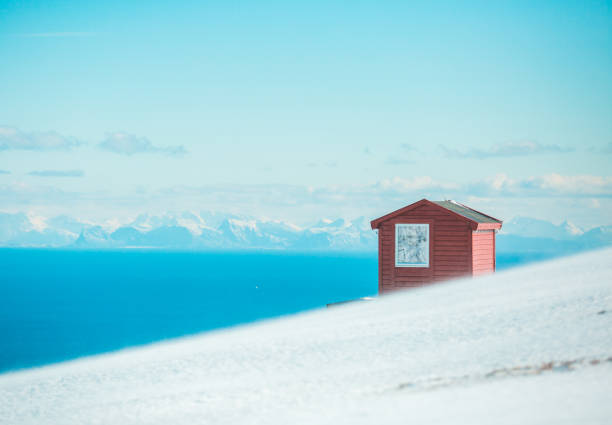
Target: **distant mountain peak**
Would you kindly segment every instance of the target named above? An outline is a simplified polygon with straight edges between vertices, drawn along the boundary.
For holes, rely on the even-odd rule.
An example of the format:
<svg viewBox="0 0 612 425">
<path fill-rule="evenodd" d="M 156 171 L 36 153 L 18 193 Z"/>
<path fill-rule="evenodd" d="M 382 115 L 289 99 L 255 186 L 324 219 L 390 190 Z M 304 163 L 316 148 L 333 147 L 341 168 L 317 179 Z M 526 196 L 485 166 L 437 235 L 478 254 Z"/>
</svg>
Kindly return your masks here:
<svg viewBox="0 0 612 425">
<path fill-rule="evenodd" d="M 518 216 L 503 225 L 502 230 L 504 234 L 512 234 L 527 237 L 535 237 L 548 238 L 562 240 L 572 239 L 583 234 L 585 232 L 574 224 L 569 221 L 565 221 L 558 225 L 544 220 Z"/>
<path fill-rule="evenodd" d="M 351 220 L 322 218 L 312 225 L 301 227 L 283 220 L 263 219 L 229 213 L 205 211 L 179 211 L 157 214 L 143 213 L 130 220 L 122 221 L 115 219 L 93 222 L 62 215 L 49 218 L 30 213 L 0 213 L 0 246 L 35 247 L 66 247 L 99 249 L 127 247 L 218 250 L 229 249 L 277 249 L 355 251 L 375 251 L 377 247 L 377 234 L 371 230 L 368 218 L 362 216 Z M 600 227 L 585 232 L 568 220 L 558 225 L 542 220 L 525 217 L 518 217 L 504 224 L 500 242 L 509 234 L 509 241 L 519 239 L 538 238 L 552 246 L 558 240 L 586 248 L 606 245 L 612 242 L 612 227 Z"/>
<path fill-rule="evenodd" d="M 32 212 L 28 212 L 26 215 L 29 222 L 30 228 L 30 230 L 34 230 L 42 232 L 43 231 L 48 227 L 45 217 L 43 217 L 39 215 Z"/>
<path fill-rule="evenodd" d="M 577 226 L 573 223 L 569 221 L 566 220 L 560 225 L 567 233 L 572 235 L 577 236 L 584 234 L 584 230 Z"/>
</svg>

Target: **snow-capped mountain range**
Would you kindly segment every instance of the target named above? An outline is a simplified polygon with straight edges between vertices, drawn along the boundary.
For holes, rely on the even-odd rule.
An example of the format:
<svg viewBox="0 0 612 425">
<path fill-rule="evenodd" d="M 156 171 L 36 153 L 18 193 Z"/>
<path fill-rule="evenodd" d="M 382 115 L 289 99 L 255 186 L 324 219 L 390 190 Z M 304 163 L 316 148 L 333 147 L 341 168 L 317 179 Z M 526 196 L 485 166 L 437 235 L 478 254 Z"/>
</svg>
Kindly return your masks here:
<svg viewBox="0 0 612 425">
<path fill-rule="evenodd" d="M 0 246 L 14 247 L 120 248 L 226 249 L 254 249 L 335 250 L 370 251 L 376 249 L 376 234 L 370 229 L 368 220 L 363 217 L 349 221 L 342 219 L 333 220 L 323 219 L 308 227 L 301 227 L 289 222 L 210 212 L 186 212 L 157 215 L 142 214 L 124 224 L 114 220 L 97 223 L 81 220 L 66 216 L 48 218 L 26 213 L 0 213 Z"/>
<path fill-rule="evenodd" d="M 519 253 L 528 255 L 535 254 L 539 255 L 543 258 L 573 253 L 605 246 L 612 245 L 612 226 L 600 226 L 585 230 L 567 220 L 557 225 L 544 220 L 525 217 L 517 217 L 503 224 L 502 230 L 497 236 L 496 252 L 501 253 Z"/>
<path fill-rule="evenodd" d="M 506 233 L 520 235 L 524 237 L 529 237 L 548 238 L 560 240 L 566 240 L 573 239 L 584 234 L 585 231 L 571 222 L 566 220 L 560 224 L 556 225 L 550 222 L 527 217 L 517 217 L 504 224 L 502 233 Z"/>
<path fill-rule="evenodd" d="M 377 235 L 370 227 L 368 218 L 362 217 L 353 220 L 337 219 L 322 219 L 308 226 L 299 226 L 286 221 L 262 219 L 246 216 L 207 211 L 197 212 L 184 211 L 177 213 L 165 213 L 160 215 L 142 214 L 123 223 L 115 219 L 99 222 L 83 220 L 68 216 L 44 217 L 30 213 L 0 213 L 0 246 L 9 247 L 119 248 L 156 248 L 210 250 L 265 249 L 356 251 L 377 251 Z M 612 226 L 601 226 L 586 231 L 567 221 L 557 225 L 543 220 L 524 217 L 519 217 L 506 222 L 498 238 L 498 252 L 519 252 L 560 250 L 570 252 L 612 244 Z"/>
</svg>

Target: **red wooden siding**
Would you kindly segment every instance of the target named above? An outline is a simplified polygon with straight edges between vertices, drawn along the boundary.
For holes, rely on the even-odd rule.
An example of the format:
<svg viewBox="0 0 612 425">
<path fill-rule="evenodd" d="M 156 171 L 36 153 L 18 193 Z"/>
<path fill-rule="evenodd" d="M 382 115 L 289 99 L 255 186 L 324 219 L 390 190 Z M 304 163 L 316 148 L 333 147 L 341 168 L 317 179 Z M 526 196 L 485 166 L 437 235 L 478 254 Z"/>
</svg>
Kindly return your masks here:
<svg viewBox="0 0 612 425">
<path fill-rule="evenodd" d="M 495 230 L 487 230 L 485 231 L 477 231 L 472 233 L 472 266 L 473 274 L 476 275 L 491 273 L 495 271 Z"/>
<path fill-rule="evenodd" d="M 486 274 L 495 271 L 495 231 L 502 227 L 501 221 L 453 201 L 431 202 L 425 199 L 371 221 L 372 229 L 378 229 L 379 247 L 379 294 L 398 289 L 414 287 L 461 276 Z M 412 223 L 429 224 L 429 267 L 395 267 L 395 226 L 402 223 Z"/>
<path fill-rule="evenodd" d="M 472 229 L 469 223 L 453 214 L 427 202 L 417 207 L 380 224 L 379 229 L 379 274 L 380 278 L 379 287 L 381 293 L 396 289 L 420 286 L 428 283 L 471 274 L 472 270 Z M 430 223 L 430 263 L 428 268 L 400 267 L 395 267 L 395 223 Z"/>
</svg>

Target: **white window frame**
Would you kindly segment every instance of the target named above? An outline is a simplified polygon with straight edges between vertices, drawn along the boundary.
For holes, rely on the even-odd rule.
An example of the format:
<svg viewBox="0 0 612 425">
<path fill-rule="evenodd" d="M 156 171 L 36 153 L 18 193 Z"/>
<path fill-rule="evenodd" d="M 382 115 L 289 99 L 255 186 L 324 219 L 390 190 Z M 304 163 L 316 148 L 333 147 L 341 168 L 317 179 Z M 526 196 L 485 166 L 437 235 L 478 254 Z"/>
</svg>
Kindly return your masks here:
<svg viewBox="0 0 612 425">
<path fill-rule="evenodd" d="M 398 267 L 426 268 L 430 268 L 430 249 L 431 245 L 430 232 L 430 223 L 395 223 L 395 266 Z M 399 240 L 398 236 L 400 227 L 417 227 L 426 226 L 427 232 L 426 231 L 427 237 L 427 259 L 426 263 L 415 263 L 411 264 L 398 262 Z"/>
</svg>

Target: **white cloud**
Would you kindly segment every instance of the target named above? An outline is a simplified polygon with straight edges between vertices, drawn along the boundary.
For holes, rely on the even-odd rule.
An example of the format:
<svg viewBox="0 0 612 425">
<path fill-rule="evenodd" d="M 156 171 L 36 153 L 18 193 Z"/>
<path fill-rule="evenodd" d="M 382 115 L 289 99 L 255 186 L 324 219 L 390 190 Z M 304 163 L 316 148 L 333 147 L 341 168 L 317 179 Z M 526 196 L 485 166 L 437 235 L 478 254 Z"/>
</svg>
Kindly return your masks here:
<svg viewBox="0 0 612 425">
<path fill-rule="evenodd" d="M 64 150 L 69 150 L 83 144 L 83 143 L 73 137 L 64 136 L 54 131 L 42 132 L 24 132 L 14 127 L 4 126 L 0 126 L 0 151 L 5 150 L 24 150 L 41 151 Z"/>
<path fill-rule="evenodd" d="M 306 163 L 307 167 L 313 168 L 322 167 L 327 167 L 334 168 L 338 166 L 338 165 L 337 161 L 321 161 L 319 162 L 312 162 Z"/>
<path fill-rule="evenodd" d="M 113 132 L 107 134 L 106 138 L 98 144 L 98 148 L 119 154 L 131 156 L 132 155 L 142 153 L 158 153 L 168 155 L 180 155 L 188 153 L 182 145 L 163 147 L 154 146 L 151 141 L 145 137 L 141 137 L 122 132 Z"/>
<path fill-rule="evenodd" d="M 480 195 L 521 196 L 536 196 L 540 197 L 561 196 L 569 196 L 576 197 L 593 196 L 612 197 L 612 177 L 589 175 L 568 176 L 555 173 L 519 179 L 513 179 L 504 174 L 499 174 L 493 177 L 486 178 L 480 181 L 473 182 L 466 187 L 466 191 L 471 194 Z"/>
<path fill-rule="evenodd" d="M 589 150 L 590 152 L 602 154 L 612 154 L 612 142 L 610 142 L 606 145 L 597 147 L 591 147 Z"/>
<path fill-rule="evenodd" d="M 36 186 L 24 184 L 0 185 L 0 204 L 5 209 L 22 210 L 24 205 L 41 207 L 41 212 L 52 210 L 54 214 L 79 212 L 84 217 L 105 217 L 111 214 L 121 216 L 146 211 L 152 213 L 167 210 L 169 205 L 178 210 L 208 210 L 251 215 L 257 217 L 265 216 L 303 224 L 320 217 L 376 217 L 423 198 L 434 200 L 452 199 L 479 207 L 495 216 L 506 218 L 519 214 L 534 216 L 536 210 L 539 218 L 571 219 L 585 225 L 597 225 L 609 222 L 609 210 L 612 200 L 612 177 L 588 175 L 572 176 L 553 174 L 520 178 L 499 174 L 468 183 L 437 180 L 427 176 L 389 178 L 366 184 L 342 184 L 315 186 L 280 184 L 234 184 L 191 186 L 149 187 L 144 190 L 126 188 L 110 191 L 68 192 L 47 185 Z"/>
<path fill-rule="evenodd" d="M 385 162 L 385 164 L 393 166 L 397 166 L 413 164 L 416 162 L 414 160 L 398 157 L 389 156 Z"/>
<path fill-rule="evenodd" d="M 460 150 L 448 147 L 440 144 L 439 148 L 447 158 L 464 159 L 483 159 L 495 157 L 512 157 L 533 155 L 551 153 L 565 153 L 573 151 L 574 149 L 560 146 L 555 144 L 547 145 L 543 145 L 537 142 L 529 141 L 524 141 L 520 142 L 510 142 L 493 145 L 487 149 L 473 148 L 466 150 Z"/>
<path fill-rule="evenodd" d="M 551 191 L 555 193 L 582 195 L 601 195 L 612 196 L 612 177 L 607 177 L 588 175 L 566 176 L 555 173 L 528 179 L 523 183 L 525 187 L 532 188 L 537 188 L 546 191 Z"/>
<path fill-rule="evenodd" d="M 513 191 L 517 186 L 517 181 L 507 176 L 506 174 L 501 173 L 494 176 L 471 182 L 467 186 L 466 191 L 472 195 L 480 196 L 481 195 L 500 194 L 502 193 L 507 194 Z"/>
<path fill-rule="evenodd" d="M 74 207 L 73 202 L 81 198 L 81 194 L 66 192 L 58 188 L 51 186 L 44 186 L 32 185 L 21 182 L 0 185 L 0 205 L 3 205 L 3 208 L 13 207 L 19 205 L 30 205 L 34 204 L 57 205 L 64 207 L 69 211 Z"/>
<path fill-rule="evenodd" d="M 401 148 L 406 151 L 417 151 L 416 147 L 412 145 L 407 143 L 404 143 L 400 145 Z"/>
<path fill-rule="evenodd" d="M 37 171 L 32 171 L 27 174 L 29 175 L 41 177 L 83 177 L 85 173 L 81 170 L 35 170 Z"/>
<path fill-rule="evenodd" d="M 590 198 L 589 206 L 592 208 L 600 208 L 601 206 L 601 204 L 599 200 L 595 198 L 591 199 Z"/>
<path fill-rule="evenodd" d="M 374 186 L 374 188 L 389 191 L 395 191 L 403 193 L 413 191 L 434 190 L 443 189 L 441 190 L 457 189 L 460 187 L 455 183 L 447 182 L 449 183 L 438 182 L 428 176 L 421 176 L 407 179 L 399 177 L 395 177 L 391 179 L 384 179 L 378 182 Z"/>
</svg>

